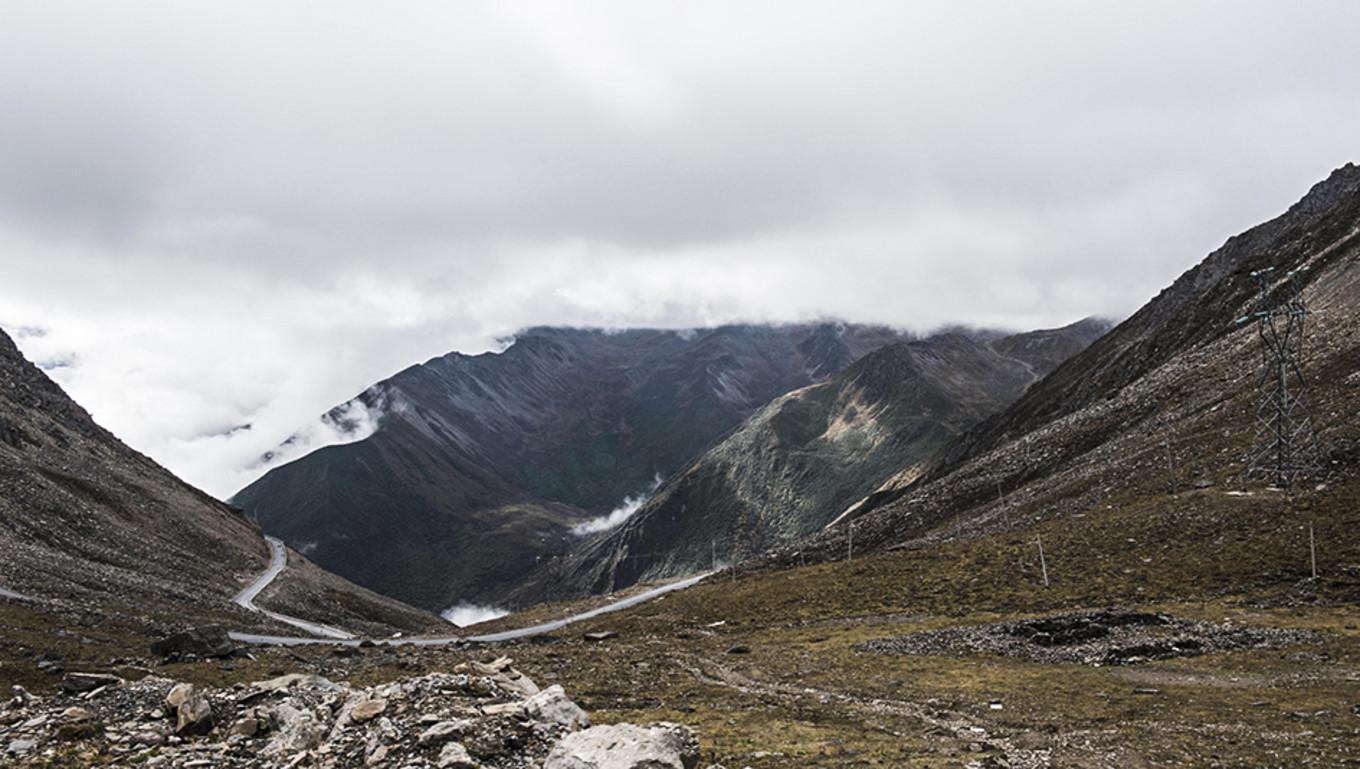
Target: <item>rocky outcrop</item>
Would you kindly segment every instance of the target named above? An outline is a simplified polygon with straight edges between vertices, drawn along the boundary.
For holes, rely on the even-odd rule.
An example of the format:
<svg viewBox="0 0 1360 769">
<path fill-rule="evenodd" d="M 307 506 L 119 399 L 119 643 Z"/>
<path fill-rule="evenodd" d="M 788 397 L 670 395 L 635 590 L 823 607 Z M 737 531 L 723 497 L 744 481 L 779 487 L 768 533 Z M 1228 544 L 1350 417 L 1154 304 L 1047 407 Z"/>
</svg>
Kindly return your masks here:
<svg viewBox="0 0 1360 769">
<path fill-rule="evenodd" d="M 97 690 L 38 697 L 16 686 L 12 697 L 0 705 L 0 749 L 10 761 L 43 763 L 46 751 L 59 749 L 72 755 L 106 753 L 115 764 L 160 767 L 235 767 L 290 766 L 368 767 L 427 766 L 460 769 L 528 766 L 591 767 L 678 767 L 693 769 L 699 750 L 692 730 L 674 725 L 588 727 L 589 719 L 557 685 L 541 690 L 504 657 L 488 664 L 461 665 L 453 670 L 361 689 L 313 675 L 293 674 L 230 689 L 201 688 L 153 676 L 136 681 L 113 680 Z"/>
</svg>

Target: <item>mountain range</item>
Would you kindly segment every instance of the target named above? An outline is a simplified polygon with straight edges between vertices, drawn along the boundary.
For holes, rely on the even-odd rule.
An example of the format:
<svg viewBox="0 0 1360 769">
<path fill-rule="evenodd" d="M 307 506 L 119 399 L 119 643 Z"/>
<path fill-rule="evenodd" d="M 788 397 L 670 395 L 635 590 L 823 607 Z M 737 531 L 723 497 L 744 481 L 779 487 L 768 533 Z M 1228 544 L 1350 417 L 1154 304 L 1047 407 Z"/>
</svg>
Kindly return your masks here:
<svg viewBox="0 0 1360 769">
<path fill-rule="evenodd" d="M 403 371 L 330 412 L 334 421 L 358 409 L 377 416 L 378 429 L 361 440 L 321 450 L 274 469 L 232 498 L 271 532 L 300 548 L 321 565 L 379 592 L 434 610 L 462 601 L 521 603 L 614 590 L 642 579 L 691 572 L 709 565 L 720 538 L 724 559 L 752 554 L 823 526 L 900 466 L 923 459 L 950 437 L 1010 402 L 1053 365 L 1097 336 L 1106 326 L 1091 320 L 1065 329 L 1020 336 L 956 331 L 921 339 L 891 329 L 835 323 L 778 326 L 744 325 L 686 331 L 540 328 L 522 332 L 503 353 L 468 356 L 454 353 Z M 617 522 L 659 485 L 623 537 L 585 534 Z"/>
<path fill-rule="evenodd" d="M 795 326 L 731 326 L 700 331 L 555 329 L 539 328 L 522 332 L 504 352 L 470 356 L 454 353 L 406 369 L 330 412 L 338 416 L 360 410 L 376 417 L 377 430 L 362 440 L 322 449 L 274 469 L 232 497 L 268 531 L 288 541 L 323 566 L 382 593 L 434 611 L 462 600 L 493 601 L 531 569 L 544 551 L 585 522 L 610 513 L 627 498 L 648 491 L 773 398 L 839 372 L 868 351 L 911 336 L 888 328 L 825 323 Z"/>
<path fill-rule="evenodd" d="M 891 475 L 926 458 L 951 439 L 1015 400 L 1035 381 L 1110 328 L 1108 322 L 1086 319 L 1065 328 L 1012 335 L 954 332 L 884 345 L 827 380 L 780 396 L 764 406 L 713 447 L 671 477 L 621 526 L 584 542 L 568 540 L 565 552 L 553 553 L 516 594 L 526 600 L 571 597 L 610 592 L 642 581 L 680 575 L 739 561 L 819 529 L 839 517 Z"/>
</svg>

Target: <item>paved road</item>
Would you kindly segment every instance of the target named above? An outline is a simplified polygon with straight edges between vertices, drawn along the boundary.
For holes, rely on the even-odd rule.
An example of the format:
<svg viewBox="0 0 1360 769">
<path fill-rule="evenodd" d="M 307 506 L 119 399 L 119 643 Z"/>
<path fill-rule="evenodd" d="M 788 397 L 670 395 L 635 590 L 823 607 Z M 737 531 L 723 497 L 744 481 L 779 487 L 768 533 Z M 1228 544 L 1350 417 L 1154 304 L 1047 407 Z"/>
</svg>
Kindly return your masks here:
<svg viewBox="0 0 1360 769">
<path fill-rule="evenodd" d="M 388 644 L 426 646 L 445 645 L 461 641 L 496 642 L 539 635 L 563 628 L 570 624 L 636 605 L 673 591 L 689 587 L 710 576 L 713 572 L 704 572 L 562 620 L 498 633 L 464 637 L 419 638 L 415 639 L 393 639 L 382 642 Z M 292 645 L 315 644 L 335 644 L 351 646 L 359 645 L 357 640 L 336 640 L 243 634 L 232 632 L 231 637 L 235 640 L 248 643 Z"/>
<path fill-rule="evenodd" d="M 287 551 L 282 541 L 274 537 L 266 535 L 266 539 L 271 546 L 272 552 L 271 566 L 256 581 L 244 590 L 234 599 L 237 604 L 247 609 L 259 612 L 281 622 L 292 625 L 315 635 L 338 640 L 353 639 L 354 635 L 339 629 L 270 611 L 257 606 L 252 602 L 285 568 L 287 561 Z"/>
<path fill-rule="evenodd" d="M 27 601 L 35 601 L 31 597 L 2 588 L 0 588 L 0 598 L 6 598 Z"/>
</svg>

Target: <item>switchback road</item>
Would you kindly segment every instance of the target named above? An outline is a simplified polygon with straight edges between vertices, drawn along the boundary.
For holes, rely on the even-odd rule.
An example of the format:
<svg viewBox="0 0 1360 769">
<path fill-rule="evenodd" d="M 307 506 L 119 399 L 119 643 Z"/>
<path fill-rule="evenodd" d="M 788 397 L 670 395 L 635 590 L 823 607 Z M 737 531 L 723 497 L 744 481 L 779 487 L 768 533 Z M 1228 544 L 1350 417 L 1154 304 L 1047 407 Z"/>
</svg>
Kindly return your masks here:
<svg viewBox="0 0 1360 769">
<path fill-rule="evenodd" d="M 236 603 L 244 608 L 264 614 L 276 620 L 299 628 L 315 635 L 337 640 L 354 639 L 354 635 L 335 628 L 270 611 L 257 606 L 252 602 L 285 568 L 287 561 L 287 551 L 282 541 L 274 537 L 266 535 L 265 539 L 271 544 L 272 557 L 270 567 L 257 580 L 244 590 L 234 599 Z"/>
<path fill-rule="evenodd" d="M 704 572 L 606 605 L 565 619 L 518 629 L 476 636 L 404 639 L 390 639 L 382 642 L 393 645 L 435 646 L 456 643 L 461 641 L 498 642 L 539 635 L 563 628 L 570 624 L 636 605 L 673 591 L 689 587 L 710 576 L 713 572 Z M 301 638 L 234 633 L 230 635 L 235 640 L 248 643 L 292 645 L 313 644 L 336 644 L 354 646 L 358 645 L 358 640 L 337 640 L 314 638 Z"/>
</svg>

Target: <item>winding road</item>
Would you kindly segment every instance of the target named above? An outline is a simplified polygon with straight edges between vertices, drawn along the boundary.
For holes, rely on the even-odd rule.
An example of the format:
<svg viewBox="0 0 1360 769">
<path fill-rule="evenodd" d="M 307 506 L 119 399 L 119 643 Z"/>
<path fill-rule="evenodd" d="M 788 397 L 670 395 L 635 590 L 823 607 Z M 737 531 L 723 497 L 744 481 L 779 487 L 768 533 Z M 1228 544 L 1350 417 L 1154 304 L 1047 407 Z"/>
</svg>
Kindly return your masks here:
<svg viewBox="0 0 1360 769">
<path fill-rule="evenodd" d="M 283 541 L 266 534 L 265 538 L 271 546 L 272 554 L 271 564 L 264 574 L 239 594 L 233 601 L 244 608 L 261 613 L 276 620 L 299 628 L 315 635 L 338 640 L 347 640 L 356 638 L 353 634 L 329 626 L 311 622 L 275 612 L 256 606 L 252 601 L 283 571 L 287 563 L 287 553 Z M 233 637 L 240 635 L 233 633 Z"/>
<path fill-rule="evenodd" d="M 570 624 L 636 605 L 673 591 L 689 587 L 710 576 L 714 572 L 703 572 L 564 619 L 523 628 L 475 636 L 402 639 L 390 639 L 382 642 L 391 645 L 435 646 L 467 641 L 478 642 L 498 642 L 539 635 L 563 628 Z M 356 646 L 360 643 L 351 635 L 338 636 L 329 634 L 324 638 L 308 638 L 250 634 L 231 632 L 230 637 L 244 643 L 289 645 L 326 644 Z M 262 611 L 248 602 L 280 571 L 272 565 L 270 571 L 237 598 L 236 602 L 244 607 L 258 611 Z M 343 632 L 290 617 L 264 612 L 270 616 L 313 632 L 312 628 L 324 628 L 334 633 Z M 276 547 L 276 555 L 282 548 L 282 543 L 271 537 L 270 542 Z"/>
</svg>

